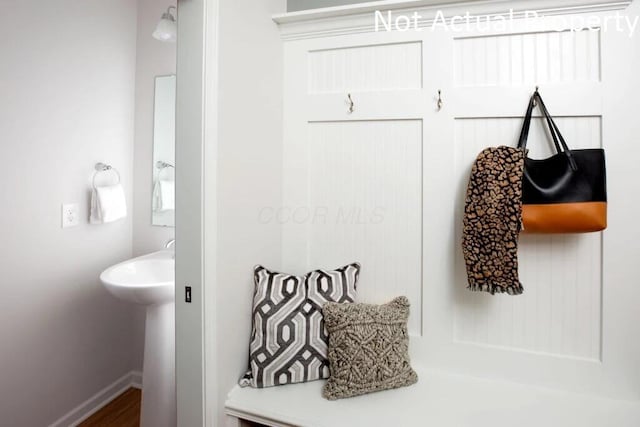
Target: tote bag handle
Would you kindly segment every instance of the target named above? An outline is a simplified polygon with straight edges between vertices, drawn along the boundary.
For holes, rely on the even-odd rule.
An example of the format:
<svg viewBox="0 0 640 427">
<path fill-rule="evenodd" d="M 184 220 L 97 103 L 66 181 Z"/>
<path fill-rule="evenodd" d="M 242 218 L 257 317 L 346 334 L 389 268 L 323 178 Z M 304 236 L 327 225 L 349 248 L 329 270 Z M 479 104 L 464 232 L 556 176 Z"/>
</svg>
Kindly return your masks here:
<svg viewBox="0 0 640 427">
<path fill-rule="evenodd" d="M 526 149 L 532 116 L 532 114 L 536 101 L 538 101 L 540 108 L 544 115 L 552 137 L 557 153 L 564 153 L 573 171 L 577 171 L 577 166 L 570 150 L 557 125 L 551 116 L 537 89 L 530 99 L 518 144 L 518 148 Z"/>
</svg>

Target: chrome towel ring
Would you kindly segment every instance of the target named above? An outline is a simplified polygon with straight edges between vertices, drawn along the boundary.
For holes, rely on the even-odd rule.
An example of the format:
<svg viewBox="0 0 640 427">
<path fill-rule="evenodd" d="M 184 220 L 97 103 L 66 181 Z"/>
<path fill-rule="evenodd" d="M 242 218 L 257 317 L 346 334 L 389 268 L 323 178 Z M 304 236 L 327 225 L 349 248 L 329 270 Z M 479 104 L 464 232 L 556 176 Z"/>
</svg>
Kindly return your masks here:
<svg viewBox="0 0 640 427">
<path fill-rule="evenodd" d="M 120 184 L 121 180 L 121 178 L 119 172 L 114 168 L 110 165 L 101 162 L 96 164 L 95 165 L 95 170 L 92 181 L 93 188 L 95 191 L 96 187 L 96 178 L 99 173 L 104 172 L 112 171 L 113 172 L 117 175 L 118 180 L 116 184 Z"/>
<path fill-rule="evenodd" d="M 156 162 L 156 168 L 158 169 L 158 173 L 157 174 L 156 179 L 160 180 L 161 179 L 161 175 L 163 171 L 168 171 L 173 168 L 175 172 L 175 168 L 173 164 L 160 160 Z"/>
<path fill-rule="evenodd" d="M 174 165 L 171 164 L 160 160 L 156 162 L 156 168 L 161 169 L 170 168 L 174 168 Z"/>
</svg>

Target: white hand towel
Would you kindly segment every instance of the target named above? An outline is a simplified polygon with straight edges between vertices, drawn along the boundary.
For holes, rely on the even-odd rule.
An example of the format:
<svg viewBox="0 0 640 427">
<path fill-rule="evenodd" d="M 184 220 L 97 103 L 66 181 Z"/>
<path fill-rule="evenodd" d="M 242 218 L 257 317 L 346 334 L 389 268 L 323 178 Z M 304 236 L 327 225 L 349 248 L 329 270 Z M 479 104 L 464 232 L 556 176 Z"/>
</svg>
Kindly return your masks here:
<svg viewBox="0 0 640 427">
<path fill-rule="evenodd" d="M 90 224 L 101 224 L 113 222 L 126 217 L 127 213 L 125 193 L 122 185 L 118 184 L 117 185 L 96 187 L 92 194 Z"/>
<path fill-rule="evenodd" d="M 162 201 L 161 197 L 160 180 L 155 180 L 154 185 L 152 196 L 152 210 L 155 212 L 160 212 L 161 210 Z"/>
<path fill-rule="evenodd" d="M 153 208 L 155 212 L 161 212 L 175 210 L 175 182 L 166 180 L 158 180 L 154 186 L 153 197 Z"/>
<path fill-rule="evenodd" d="M 160 191 L 162 203 L 161 207 L 163 211 L 175 210 L 175 181 L 160 180 Z"/>
</svg>

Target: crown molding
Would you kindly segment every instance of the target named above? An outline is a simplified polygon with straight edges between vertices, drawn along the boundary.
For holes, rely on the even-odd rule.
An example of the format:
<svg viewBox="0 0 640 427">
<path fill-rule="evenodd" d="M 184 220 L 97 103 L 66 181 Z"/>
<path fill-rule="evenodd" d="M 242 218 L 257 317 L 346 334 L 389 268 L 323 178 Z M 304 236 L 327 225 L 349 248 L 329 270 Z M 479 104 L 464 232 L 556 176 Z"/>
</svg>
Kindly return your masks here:
<svg viewBox="0 0 640 427">
<path fill-rule="evenodd" d="M 588 0 L 470 0 L 466 1 L 452 0 L 388 0 L 356 4 L 352 5 L 309 10 L 275 15 L 271 18 L 279 25 L 283 40 L 294 40 L 371 32 L 375 32 L 375 11 L 387 12 L 391 11 L 395 14 L 410 15 L 417 11 L 422 18 L 419 22 L 419 27 L 425 27 L 434 23 L 437 12 L 441 11 L 446 19 L 459 15 L 464 15 L 468 12 L 471 16 L 498 15 L 508 16 L 511 10 L 514 18 L 523 18 L 526 11 L 535 11 L 541 16 L 566 15 L 580 13 L 593 13 L 625 10 L 634 0 L 618 1 Z"/>
</svg>

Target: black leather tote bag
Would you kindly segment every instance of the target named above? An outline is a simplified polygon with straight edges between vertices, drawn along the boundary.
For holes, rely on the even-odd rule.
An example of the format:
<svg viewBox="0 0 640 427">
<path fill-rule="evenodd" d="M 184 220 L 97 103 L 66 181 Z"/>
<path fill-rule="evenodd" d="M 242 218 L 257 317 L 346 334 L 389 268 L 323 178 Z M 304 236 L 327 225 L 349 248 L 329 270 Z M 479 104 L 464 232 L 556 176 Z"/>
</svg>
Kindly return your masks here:
<svg viewBox="0 0 640 427">
<path fill-rule="evenodd" d="M 523 179 L 523 231 L 530 233 L 580 233 L 600 231 L 607 227 L 607 203 L 605 154 L 603 149 L 585 149 L 573 150 L 569 148 L 558 127 L 548 111 L 537 89 L 530 100 L 517 147 L 526 150 L 533 110 L 537 101 L 550 131 L 556 151 L 555 155 L 545 159 L 536 159 L 526 158 Z"/>
</svg>

